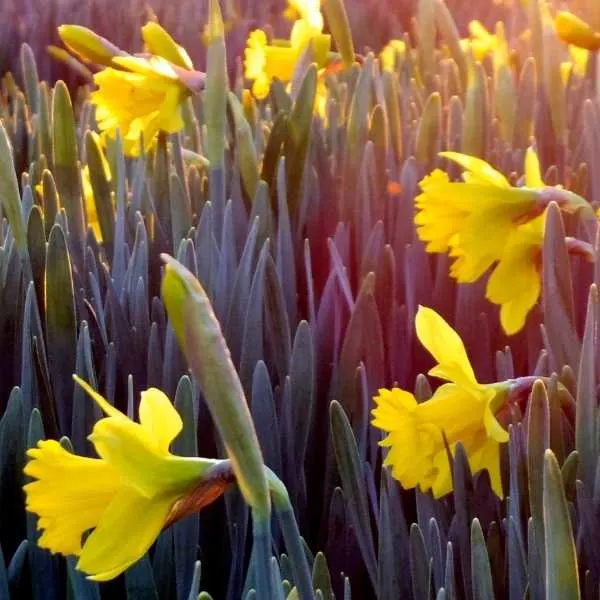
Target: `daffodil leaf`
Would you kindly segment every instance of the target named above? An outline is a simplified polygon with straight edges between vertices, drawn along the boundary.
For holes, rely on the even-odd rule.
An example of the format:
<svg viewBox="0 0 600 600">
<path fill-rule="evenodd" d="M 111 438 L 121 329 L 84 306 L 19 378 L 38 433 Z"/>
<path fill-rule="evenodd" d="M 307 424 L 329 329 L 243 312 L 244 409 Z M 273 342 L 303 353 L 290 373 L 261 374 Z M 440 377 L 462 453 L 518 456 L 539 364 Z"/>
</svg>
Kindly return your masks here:
<svg viewBox="0 0 600 600">
<path fill-rule="evenodd" d="M 10 143 L 8 134 L 3 123 L 0 123 L 0 195 L 3 210 L 7 217 L 15 238 L 17 246 L 22 253 L 26 248 L 26 239 L 24 223 L 21 214 L 21 202 L 18 184 L 13 161 L 13 154 Z"/>
<path fill-rule="evenodd" d="M 551 450 L 546 450 L 543 463 L 543 511 L 545 527 L 545 563 L 546 581 L 545 592 L 547 600 L 575 600 L 580 598 L 577 560 L 571 522 L 559 466 Z"/>
<path fill-rule="evenodd" d="M 577 473 L 579 466 L 579 453 L 574 449 L 566 458 L 561 468 L 561 475 L 564 485 L 566 498 L 570 502 L 574 501 L 576 492 Z"/>
<path fill-rule="evenodd" d="M 6 598 L 10 598 L 8 575 L 4 558 L 4 556 L 1 546 L 0 548 L 0 597 Z"/>
<path fill-rule="evenodd" d="M 158 596 L 153 576 L 151 564 L 147 554 L 125 571 L 125 587 L 128 600 L 158 600 Z"/>
<path fill-rule="evenodd" d="M 343 0 L 324 0 L 322 7 L 325 16 L 338 50 L 342 57 L 344 64 L 347 68 L 353 64 L 355 59 L 355 55 L 352 34 L 348 18 Z"/>
<path fill-rule="evenodd" d="M 410 529 L 410 568 L 412 584 L 413 597 L 427 599 L 431 598 L 432 577 L 431 565 L 425 545 L 425 541 L 421 530 L 417 524 L 413 523 Z"/>
<path fill-rule="evenodd" d="M 388 469 L 382 469 L 381 475 L 380 496 L 378 564 L 378 597 L 382 600 L 391 600 L 408 597 L 412 591 L 410 581 L 393 566 L 399 563 L 406 565 L 409 561 L 409 534 L 402 504 L 399 485 L 392 477 Z"/>
<path fill-rule="evenodd" d="M 284 141 L 287 134 L 289 113 L 285 111 L 280 111 L 276 116 L 273 122 L 267 144 L 263 154 L 262 167 L 260 178 L 268 184 L 271 189 L 274 189 L 275 176 L 279 168 L 279 159 Z M 278 208 L 274 202 L 274 209 Z"/>
<path fill-rule="evenodd" d="M 461 146 L 461 153 L 484 158 L 487 133 L 488 113 L 486 84 L 487 78 L 482 65 L 477 63 L 469 65 L 468 85 L 465 99 L 464 118 Z"/>
<path fill-rule="evenodd" d="M 435 59 L 434 52 L 436 28 L 435 0 L 418 0 L 416 16 L 418 27 L 419 43 L 417 48 L 418 52 L 419 70 L 424 83 L 427 88 L 431 88 L 435 69 Z"/>
<path fill-rule="evenodd" d="M 258 246 L 257 241 L 259 226 L 258 220 L 255 219 L 251 224 L 235 276 L 231 298 L 231 303 L 225 323 L 226 335 L 234 364 L 239 364 L 243 339 L 242 336 L 246 314 L 249 294 L 258 254 Z"/>
<path fill-rule="evenodd" d="M 466 56 L 461 46 L 459 33 L 454 19 L 450 10 L 449 10 L 445 0 L 434 0 L 435 23 L 449 50 L 451 55 L 459 70 L 462 90 L 466 89 L 468 73 L 468 68 Z"/>
<path fill-rule="evenodd" d="M 393 149 L 396 164 L 400 164 L 403 157 L 403 147 L 402 124 L 399 103 L 398 104 L 399 86 L 398 77 L 396 73 L 392 73 L 388 71 L 384 71 L 381 75 L 381 79 L 385 101 L 385 107 L 389 130 L 390 143 Z"/>
<path fill-rule="evenodd" d="M 221 247 L 219 256 L 217 272 L 215 280 L 214 305 L 217 315 L 222 323 L 226 323 L 226 318 L 230 308 L 232 297 L 232 283 L 234 280 L 237 267 L 237 251 L 234 228 L 235 229 L 233 213 L 233 204 L 230 199 L 225 208 Z M 199 280 L 203 281 L 202 276 Z"/>
<path fill-rule="evenodd" d="M 426 165 L 432 165 L 440 149 L 442 112 L 441 97 L 438 92 L 434 92 L 428 98 L 423 109 L 416 135 L 415 150 L 415 154 L 417 161 Z"/>
<path fill-rule="evenodd" d="M 251 401 L 251 412 L 259 441 L 266 465 L 274 471 L 278 476 L 282 475 L 280 431 L 279 421 L 276 410 L 272 387 L 265 363 L 261 360 L 256 365 L 253 375 Z"/>
<path fill-rule="evenodd" d="M 93 192 L 93 200 L 96 210 L 104 247 L 110 260 L 112 260 L 113 247 L 114 241 L 114 221 L 115 217 L 114 212 L 109 181 L 107 179 L 107 174 L 103 162 L 102 151 L 95 136 L 90 132 L 86 132 L 85 139 L 86 156 L 89 172 L 90 182 Z M 90 217 L 88 213 L 88 223 Z"/>
<path fill-rule="evenodd" d="M 17 593 L 25 589 L 26 578 L 25 571 L 28 567 L 26 565 L 28 557 L 28 550 L 29 544 L 28 540 L 22 540 L 16 549 L 11 559 L 7 569 L 9 590 L 17 590 Z"/>
<path fill-rule="evenodd" d="M 257 193 L 259 165 L 257 151 L 253 140 L 251 128 L 244 114 L 243 108 L 236 95 L 229 91 L 228 97 L 230 110 L 233 117 L 234 131 L 236 142 L 236 156 L 245 193 L 244 197 L 246 206 L 250 206 Z"/>
<path fill-rule="evenodd" d="M 54 396 L 61 399 L 58 416 L 61 431 L 69 431 L 71 420 L 71 403 L 68 399 L 72 397 L 73 384 L 71 376 L 75 368 L 75 363 L 77 336 L 76 330 L 77 326 L 70 257 L 64 233 L 60 225 L 55 225 L 51 230 L 48 242 L 46 260 L 46 278 L 45 282 L 46 312 L 45 316 L 49 367 L 52 379 Z"/>
<path fill-rule="evenodd" d="M 27 224 L 27 245 L 30 265 L 35 287 L 35 292 L 38 306 L 45 306 L 44 286 L 45 272 L 45 248 L 46 240 L 44 228 L 44 219 L 40 207 L 36 204 L 30 212 Z"/>
<path fill-rule="evenodd" d="M 183 598 L 191 587 L 195 577 L 195 563 L 197 559 L 197 542 L 200 530 L 199 514 L 192 514 L 177 522 L 173 526 L 173 538 L 175 561 L 175 575 L 177 595 Z M 173 442 L 172 447 L 173 453 L 183 456 L 198 456 L 197 431 L 197 422 L 194 412 L 194 394 L 190 378 L 186 375 L 180 378 L 175 395 L 174 405 L 183 421 L 183 429 Z"/>
<path fill-rule="evenodd" d="M 597 414 L 596 389 L 596 361 L 598 298 L 598 290 L 594 283 L 590 288 L 588 299 L 587 313 L 579 367 L 577 386 L 577 407 L 575 425 L 575 447 L 579 455 L 579 478 L 587 489 L 593 489 L 596 476 L 597 450 L 596 422 Z"/>
<path fill-rule="evenodd" d="M 376 590 L 377 580 L 376 558 L 370 522 L 369 507 L 363 476 L 363 472 L 356 442 L 350 423 L 342 406 L 334 399 L 330 405 L 330 424 L 334 449 L 345 498 L 349 505 L 351 520 L 360 550 L 372 585 Z"/>
<path fill-rule="evenodd" d="M 290 357 L 292 344 L 289 321 L 287 314 L 281 281 L 278 275 L 274 261 L 269 259 L 266 266 L 264 327 L 265 335 L 265 354 L 268 358 L 269 363 L 273 365 L 278 381 L 282 381 L 291 367 Z M 309 384 L 313 382 L 305 382 Z"/>
<path fill-rule="evenodd" d="M 359 73 L 353 93 L 348 116 L 346 132 L 347 137 L 346 144 L 347 160 L 349 169 L 355 169 L 359 160 L 361 153 L 367 138 L 368 130 L 368 116 L 371 104 L 371 96 L 373 76 L 373 55 L 369 53 Z"/>
<path fill-rule="evenodd" d="M 66 210 L 70 234 L 76 242 L 74 249 L 76 253 L 75 258 L 78 262 L 82 260 L 82 246 L 85 238 L 83 209 L 80 178 L 78 162 L 77 139 L 74 114 L 67 86 L 61 80 L 55 85 L 52 108 L 52 121 L 53 172 L 62 207 Z"/>
<path fill-rule="evenodd" d="M 302 183 L 304 176 L 305 164 L 310 141 L 317 84 L 317 72 L 316 65 L 312 64 L 306 71 L 299 88 L 297 96 L 290 112 L 287 135 L 285 139 L 283 152 L 286 157 L 286 169 L 289 212 L 293 215 L 296 211 L 300 203 L 302 195 Z"/>
<path fill-rule="evenodd" d="M 509 571 L 511 575 L 508 582 L 508 590 L 510 595 L 515 594 L 515 597 L 523 598 L 527 585 L 527 572 L 526 555 L 521 532 L 521 525 L 515 521 L 513 517 L 510 517 L 508 523 L 508 543 L 507 541 Z"/>
<path fill-rule="evenodd" d="M 492 575 L 488 553 L 482 529 L 479 521 L 476 517 L 472 522 L 471 527 L 471 573 L 473 588 L 473 598 L 480 600 L 492 600 L 494 597 L 494 592 L 492 580 Z"/>
<path fill-rule="evenodd" d="M 244 323 L 239 371 L 242 384 L 246 393 L 249 394 L 251 390 L 251 383 L 253 372 L 258 361 L 264 359 L 264 325 L 265 283 L 267 262 L 272 260 L 269 254 L 269 240 L 267 239 L 262 246 L 250 289 L 247 308 Z"/>
<path fill-rule="evenodd" d="M 537 87 L 536 64 L 536 60 L 532 57 L 528 57 L 524 63 L 521 71 L 517 91 L 517 95 L 514 130 L 513 147 L 518 148 L 523 148 L 527 147 L 533 134 L 534 122 L 534 111 L 536 104 Z"/>
<path fill-rule="evenodd" d="M 28 107 L 31 114 L 37 114 L 39 110 L 39 101 L 40 97 L 39 84 L 39 79 L 35 57 L 32 48 L 26 43 L 21 45 L 20 56 L 21 69 L 27 102 Z"/>
<path fill-rule="evenodd" d="M 48 237 L 51 229 L 55 222 L 57 214 L 59 210 L 59 200 L 55 182 L 52 173 L 47 169 L 43 171 L 42 179 L 43 195 L 43 210 L 45 231 L 46 237 Z"/>
<path fill-rule="evenodd" d="M 543 250 L 543 267 L 542 272 L 543 290 L 542 301 L 544 317 L 544 324 L 549 344 L 548 350 L 553 370 L 559 370 L 564 365 L 570 365 L 574 370 L 578 368 L 580 353 L 580 344 L 575 325 L 572 276 L 568 252 L 564 242 L 565 236 L 565 230 L 559 207 L 552 202 L 547 210 Z"/>
<path fill-rule="evenodd" d="M 278 210 L 274 212 L 277 216 L 275 261 L 277 273 L 281 286 L 287 312 L 288 323 L 296 323 L 297 301 L 296 267 L 294 249 L 294 243 L 292 235 L 290 217 L 288 209 L 285 169 L 285 158 L 281 157 L 278 164 L 276 189 Z"/>
</svg>

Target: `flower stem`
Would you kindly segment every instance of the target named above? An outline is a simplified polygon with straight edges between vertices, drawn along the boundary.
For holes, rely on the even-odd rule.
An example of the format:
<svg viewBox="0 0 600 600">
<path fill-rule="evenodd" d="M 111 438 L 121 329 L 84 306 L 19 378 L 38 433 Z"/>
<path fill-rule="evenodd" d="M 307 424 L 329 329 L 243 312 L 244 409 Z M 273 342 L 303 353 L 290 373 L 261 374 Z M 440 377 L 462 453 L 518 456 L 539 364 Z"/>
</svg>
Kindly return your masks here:
<svg viewBox="0 0 600 600">
<path fill-rule="evenodd" d="M 298 593 L 299 600 L 314 600 L 314 594 L 309 566 L 305 555 L 299 530 L 287 489 L 283 483 L 270 469 L 266 468 L 267 480 L 273 503 L 279 519 L 294 578 L 294 582 Z"/>
</svg>

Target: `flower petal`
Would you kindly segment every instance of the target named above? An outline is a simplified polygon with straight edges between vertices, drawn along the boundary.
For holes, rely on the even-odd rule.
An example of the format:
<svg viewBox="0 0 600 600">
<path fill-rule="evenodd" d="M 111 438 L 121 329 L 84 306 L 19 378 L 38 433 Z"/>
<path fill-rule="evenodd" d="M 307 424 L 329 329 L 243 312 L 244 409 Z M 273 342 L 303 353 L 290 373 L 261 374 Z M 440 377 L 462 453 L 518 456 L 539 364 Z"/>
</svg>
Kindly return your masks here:
<svg viewBox="0 0 600 600">
<path fill-rule="evenodd" d="M 85 381 L 76 375 L 73 375 L 74 381 L 80 385 L 96 402 L 103 411 L 108 415 L 112 417 L 126 417 L 124 414 L 113 406 L 102 396 Z"/>
<path fill-rule="evenodd" d="M 99 455 L 113 466 L 130 486 L 136 489 L 139 495 L 151 498 L 173 493 L 183 493 L 196 484 L 211 462 L 199 458 L 177 457 L 166 453 L 160 448 L 154 435 L 145 427 L 126 418 L 120 417 L 103 418 L 95 424 L 93 431 L 89 438 Z"/>
<path fill-rule="evenodd" d="M 87 573 L 90 579 L 97 581 L 104 581 L 114 578 L 140 559 L 146 553 L 161 531 L 175 498 L 171 496 L 156 500 L 150 500 L 139 495 L 132 488 L 124 488 L 113 500 L 96 528 L 86 541 L 76 568 Z"/>
<path fill-rule="evenodd" d="M 150 388 L 141 393 L 141 398 L 139 409 L 140 424 L 149 431 L 156 441 L 159 450 L 165 454 L 169 451 L 169 446 L 182 429 L 183 425 L 181 418 L 169 399 L 162 391 L 156 388 Z"/>
<path fill-rule="evenodd" d="M 510 184 L 504 175 L 492 167 L 485 161 L 477 157 L 450 151 L 439 152 L 439 156 L 454 161 L 469 172 L 467 176 L 478 183 L 487 183 L 499 187 L 510 188 Z"/>
<path fill-rule="evenodd" d="M 533 148 L 529 147 L 526 152 L 525 161 L 525 186 L 532 188 L 543 188 L 545 185 L 542 178 L 539 160 L 537 154 Z"/>
<path fill-rule="evenodd" d="M 417 335 L 420 341 L 439 364 L 429 373 L 438 377 L 468 386 L 477 385 L 474 373 L 462 341 L 458 334 L 447 324 L 443 318 L 430 308 L 420 306 L 415 319 L 415 324 Z"/>
<path fill-rule="evenodd" d="M 81 538 L 85 531 L 96 526 L 107 506 L 122 487 L 122 480 L 112 466 L 102 460 L 77 456 L 69 452 L 55 440 L 39 441 L 37 448 L 32 448 L 27 453 L 30 459 L 24 470 L 25 474 L 36 479 L 24 486 L 27 510 L 39 515 L 38 528 L 43 531 L 38 543 L 41 547 L 64 554 L 79 554 L 81 547 Z"/>
</svg>

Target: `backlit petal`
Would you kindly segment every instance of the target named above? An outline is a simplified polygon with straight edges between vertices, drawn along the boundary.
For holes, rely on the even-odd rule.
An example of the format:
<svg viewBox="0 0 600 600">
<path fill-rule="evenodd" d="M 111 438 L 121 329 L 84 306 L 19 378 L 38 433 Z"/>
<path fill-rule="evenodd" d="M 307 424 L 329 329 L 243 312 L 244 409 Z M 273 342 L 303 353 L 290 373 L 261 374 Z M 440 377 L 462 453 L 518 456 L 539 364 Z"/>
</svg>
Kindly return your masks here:
<svg viewBox="0 0 600 600">
<path fill-rule="evenodd" d="M 133 489 L 124 488 L 113 500 L 104 514 L 100 523 L 87 539 L 76 568 L 89 574 L 91 580 L 104 581 L 114 578 L 140 559 L 146 553 L 161 531 L 175 498 L 167 497 L 161 499 L 150 500 L 139 495 Z"/>
<path fill-rule="evenodd" d="M 462 341 L 457 333 L 447 324 L 443 318 L 430 308 L 420 306 L 415 319 L 415 325 L 418 338 L 423 345 L 439 364 L 435 368 L 435 376 L 467 385 L 477 384 L 475 376 Z"/>
<path fill-rule="evenodd" d="M 169 446 L 182 429 L 183 425 L 181 418 L 169 399 L 161 390 L 155 388 L 151 388 L 142 392 L 139 408 L 140 424 L 151 433 L 151 435 L 155 438 L 158 449 L 166 454 L 169 450 Z"/>
</svg>

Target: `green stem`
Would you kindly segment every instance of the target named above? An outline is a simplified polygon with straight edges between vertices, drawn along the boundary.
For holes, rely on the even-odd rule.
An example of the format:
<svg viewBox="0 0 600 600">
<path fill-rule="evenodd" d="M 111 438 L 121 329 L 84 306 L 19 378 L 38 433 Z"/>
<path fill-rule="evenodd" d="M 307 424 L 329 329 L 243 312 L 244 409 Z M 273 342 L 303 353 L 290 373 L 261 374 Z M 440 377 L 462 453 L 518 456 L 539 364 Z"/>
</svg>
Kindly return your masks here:
<svg viewBox="0 0 600 600">
<path fill-rule="evenodd" d="M 266 468 L 267 480 L 273 503 L 279 519 L 294 578 L 294 582 L 298 592 L 299 600 L 315 600 L 311 574 L 304 550 L 299 530 L 287 489 L 283 483 L 270 469 Z"/>
<path fill-rule="evenodd" d="M 274 598 L 275 594 L 272 588 L 271 567 L 271 543 L 270 516 L 261 514 L 254 510 L 252 511 L 253 531 L 253 548 L 255 583 L 256 595 L 258 599 L 267 599 Z"/>
</svg>

